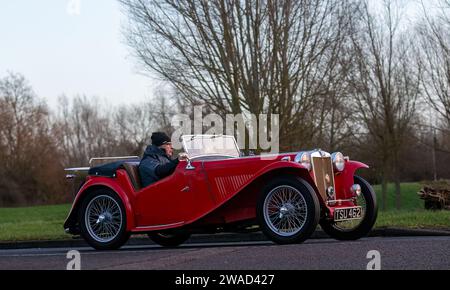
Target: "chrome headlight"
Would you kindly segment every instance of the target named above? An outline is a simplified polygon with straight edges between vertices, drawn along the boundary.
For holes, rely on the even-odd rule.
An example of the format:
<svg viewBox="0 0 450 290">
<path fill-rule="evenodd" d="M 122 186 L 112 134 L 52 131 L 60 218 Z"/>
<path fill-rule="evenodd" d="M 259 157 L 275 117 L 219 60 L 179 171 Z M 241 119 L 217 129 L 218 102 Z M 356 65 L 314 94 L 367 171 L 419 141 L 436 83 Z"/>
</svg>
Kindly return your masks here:
<svg viewBox="0 0 450 290">
<path fill-rule="evenodd" d="M 295 162 L 299 163 L 303 166 L 309 171 L 311 170 L 311 157 L 309 152 L 301 152 L 297 154 L 294 160 Z"/>
<path fill-rule="evenodd" d="M 336 152 L 331 155 L 334 166 L 337 171 L 341 172 L 344 170 L 345 166 L 345 160 L 344 155 L 340 152 Z"/>
</svg>

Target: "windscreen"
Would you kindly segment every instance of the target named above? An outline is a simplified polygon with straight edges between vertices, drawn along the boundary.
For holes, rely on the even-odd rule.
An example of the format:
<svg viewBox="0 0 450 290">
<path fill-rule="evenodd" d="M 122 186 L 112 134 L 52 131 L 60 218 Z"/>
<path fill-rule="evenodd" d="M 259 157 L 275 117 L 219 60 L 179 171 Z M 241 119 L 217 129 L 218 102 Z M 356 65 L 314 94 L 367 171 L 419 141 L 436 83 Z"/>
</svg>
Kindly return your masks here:
<svg viewBox="0 0 450 290">
<path fill-rule="evenodd" d="M 238 157 L 240 156 L 240 152 L 234 137 L 233 136 L 219 135 L 187 135 L 182 137 L 183 146 L 185 151 L 189 156 L 190 158 L 194 158 L 202 156 L 217 156 Z"/>
</svg>

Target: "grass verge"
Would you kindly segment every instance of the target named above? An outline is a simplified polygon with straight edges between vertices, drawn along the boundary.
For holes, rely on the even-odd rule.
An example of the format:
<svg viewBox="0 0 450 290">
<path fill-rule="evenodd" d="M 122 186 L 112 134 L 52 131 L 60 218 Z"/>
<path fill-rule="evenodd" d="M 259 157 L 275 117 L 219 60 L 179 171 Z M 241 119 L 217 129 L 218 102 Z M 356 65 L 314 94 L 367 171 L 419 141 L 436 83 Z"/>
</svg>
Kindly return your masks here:
<svg viewBox="0 0 450 290">
<path fill-rule="evenodd" d="M 41 240 L 58 240 L 71 238 L 63 231 L 63 223 L 70 209 L 70 205 L 42 206 L 22 208 L 0 208 L 0 241 L 18 241 Z M 425 211 L 423 208 L 423 201 L 418 198 L 417 192 L 420 188 L 420 183 L 404 183 L 401 185 L 402 195 L 402 210 L 399 211 L 395 210 L 395 202 L 394 185 L 390 183 L 388 187 L 387 204 L 387 211 L 381 211 L 381 187 L 378 185 L 374 186 L 380 207 L 376 227 L 422 228 L 450 229 L 450 211 Z"/>
<path fill-rule="evenodd" d="M 377 218 L 376 227 L 385 227 L 408 228 L 413 228 L 417 229 L 421 228 L 434 229 L 445 229 L 450 230 L 450 211 L 427 211 L 423 210 L 411 211 L 402 210 L 400 211 L 380 211 Z"/>
<path fill-rule="evenodd" d="M 36 240 L 49 240 L 66 239 L 70 237 L 69 235 L 65 234 L 63 227 L 64 221 L 70 209 L 70 205 L 64 205 L 41 206 L 22 208 L 0 208 L 0 241 L 13 241 Z"/>
</svg>

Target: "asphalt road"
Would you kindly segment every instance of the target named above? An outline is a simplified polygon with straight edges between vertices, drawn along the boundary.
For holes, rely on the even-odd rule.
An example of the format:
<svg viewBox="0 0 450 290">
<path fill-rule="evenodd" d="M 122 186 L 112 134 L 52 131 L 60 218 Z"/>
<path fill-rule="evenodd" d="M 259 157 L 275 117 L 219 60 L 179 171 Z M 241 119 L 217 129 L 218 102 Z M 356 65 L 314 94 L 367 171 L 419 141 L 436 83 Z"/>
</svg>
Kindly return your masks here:
<svg viewBox="0 0 450 290">
<path fill-rule="evenodd" d="M 394 238 L 378 237 L 376 238 L 367 238 L 352 242 L 344 242 L 328 239 L 310 240 L 302 244 L 280 246 L 267 241 L 255 242 L 243 242 L 196 244 L 190 244 L 174 249 L 165 249 L 158 246 L 127 246 L 118 251 L 97 252 L 89 248 L 73 248 L 0 250 L 0 270 L 33 269 L 48 269 L 65 270 L 69 261 L 66 256 L 68 251 L 75 250 L 80 251 L 80 261 L 81 269 L 92 269 L 185 270 L 272 270 L 325 269 L 365 269 L 370 261 L 367 257 L 367 253 L 373 249 L 380 253 L 381 269 L 437 269 L 450 270 L 450 237 L 398 237 Z"/>
</svg>

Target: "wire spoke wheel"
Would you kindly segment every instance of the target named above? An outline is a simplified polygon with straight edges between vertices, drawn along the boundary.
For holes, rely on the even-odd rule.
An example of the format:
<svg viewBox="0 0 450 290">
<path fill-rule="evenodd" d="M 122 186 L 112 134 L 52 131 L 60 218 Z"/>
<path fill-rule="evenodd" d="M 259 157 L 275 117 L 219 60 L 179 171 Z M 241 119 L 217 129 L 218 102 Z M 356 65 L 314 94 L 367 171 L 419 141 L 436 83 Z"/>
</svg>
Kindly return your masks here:
<svg viewBox="0 0 450 290">
<path fill-rule="evenodd" d="M 293 236 L 300 232 L 306 223 L 308 215 L 308 208 L 307 203 L 300 191 L 293 187 L 288 185 L 282 185 L 271 190 L 264 200 L 263 211 L 265 222 L 270 229 L 277 234 L 284 237 L 288 237 Z"/>
<path fill-rule="evenodd" d="M 111 196 L 105 195 L 100 195 L 93 198 L 88 205 L 85 212 L 85 223 L 87 231 L 92 238 L 98 242 L 103 243 L 107 243 L 113 241 L 119 234 L 122 227 L 123 215 L 120 205 Z"/>
<path fill-rule="evenodd" d="M 376 222 L 378 210 L 376 196 L 375 192 L 369 183 L 359 176 L 354 176 L 354 183 L 361 185 L 361 195 L 356 198 L 355 205 L 362 207 L 362 215 L 360 219 L 343 221 L 335 221 L 325 218 L 320 221 L 320 224 L 323 230 L 331 237 L 340 240 L 356 240 L 368 235 Z"/>
</svg>

